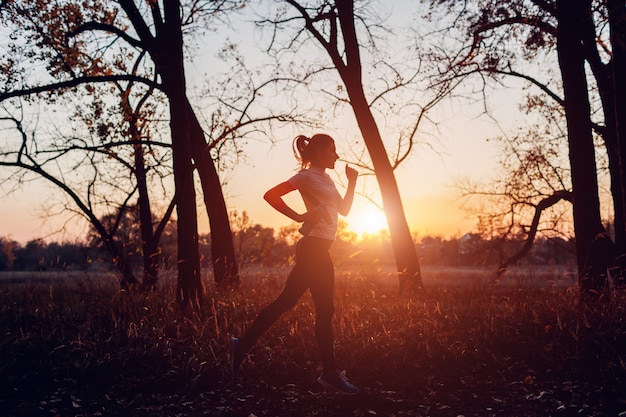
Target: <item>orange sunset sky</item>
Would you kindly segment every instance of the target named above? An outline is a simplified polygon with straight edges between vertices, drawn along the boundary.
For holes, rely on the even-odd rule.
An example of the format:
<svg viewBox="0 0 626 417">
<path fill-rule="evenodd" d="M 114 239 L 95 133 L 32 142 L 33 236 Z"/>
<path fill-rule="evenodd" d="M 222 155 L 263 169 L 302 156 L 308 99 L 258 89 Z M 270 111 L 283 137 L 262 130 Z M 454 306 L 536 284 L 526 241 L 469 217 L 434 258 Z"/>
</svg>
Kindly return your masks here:
<svg viewBox="0 0 626 417">
<path fill-rule="evenodd" d="M 493 94 L 490 99 L 493 104 L 491 111 L 500 124 L 483 115 L 480 103 L 474 108 L 461 103 L 443 103 L 430 115 L 437 124 L 436 129 L 421 133 L 420 140 L 429 144 L 417 146 L 410 159 L 397 169 L 396 174 L 410 229 L 419 235 L 459 236 L 471 230 L 475 224 L 459 207 L 458 195 L 453 186 L 458 179 L 488 180 L 496 174 L 497 150 L 489 139 L 504 133 L 503 125 L 517 123 L 517 100 L 520 96 L 520 89 L 506 88 Z M 226 198 L 229 210 L 246 211 L 252 222 L 275 228 L 290 224 L 291 220 L 275 212 L 262 198 L 263 193 L 272 186 L 287 179 L 296 172 L 297 164 L 291 151 L 291 139 L 298 134 L 328 133 L 336 139 L 338 155 L 348 159 L 355 142 L 362 142 L 351 112 L 347 111 L 324 129 L 301 131 L 288 126 L 277 129 L 274 144 L 269 144 L 267 140 L 250 140 L 243 149 L 247 156 L 224 178 Z M 53 240 L 74 240 L 85 236 L 87 225 L 75 217 L 68 222 L 68 213 L 62 213 L 46 220 L 46 210 L 52 202 L 60 199 L 56 190 L 42 181 L 34 181 L 21 185 L 19 190 L 9 193 L 14 184 L 0 184 L 0 235 L 22 242 L 36 238 L 47 238 Z M 361 176 L 358 183 L 356 199 L 352 211 L 346 220 L 351 228 L 358 233 L 375 231 L 384 226 L 384 220 L 380 211 L 360 193 L 380 202 L 376 181 L 372 176 Z M 205 35 L 214 38 L 200 43 L 194 60 L 189 62 L 187 73 L 190 90 L 206 78 L 207 68 L 214 68 L 206 62 L 215 63 L 216 50 L 224 41 L 224 36 L 218 32 Z M 389 21 L 398 27 L 414 24 L 418 6 L 409 1 L 394 2 L 394 10 L 390 12 Z M 335 171 L 328 173 L 337 181 L 339 190 L 343 192 L 342 181 L 345 162 L 338 162 Z M 242 30 L 239 35 L 230 33 L 229 39 L 246 46 L 254 36 Z M 208 232 L 206 212 L 199 204 L 199 221 L 201 232 Z M 297 205 L 301 201 L 295 197 L 292 202 Z M 53 233 L 63 228 L 64 233 Z M 393 143 L 394 137 L 386 138 Z"/>
<path fill-rule="evenodd" d="M 489 178 L 495 168 L 496 152 L 486 139 L 492 134 L 496 134 L 486 121 L 474 119 L 450 128 L 450 133 L 440 138 L 439 151 L 423 148 L 395 172 L 403 199 L 406 216 L 412 231 L 420 235 L 459 236 L 473 228 L 475 221 L 467 216 L 461 209 L 457 193 L 453 186 L 455 180 L 462 178 Z M 276 139 L 274 146 L 267 143 L 250 143 L 247 148 L 248 156 L 226 178 L 225 192 L 229 210 L 246 211 L 252 222 L 275 228 L 291 224 L 291 220 L 274 211 L 262 198 L 263 193 L 272 186 L 287 179 L 296 172 L 298 167 L 291 150 L 291 136 Z M 22 242 L 35 238 L 48 237 L 52 240 L 66 240 L 80 239 L 86 232 L 86 226 L 76 218 L 66 224 L 67 216 L 63 214 L 45 220 L 46 208 L 50 202 L 60 199 L 55 189 L 41 181 L 24 184 L 21 189 L 5 196 L 0 204 L 0 236 L 7 236 Z M 375 232 L 386 224 L 381 211 L 363 195 L 369 196 L 380 202 L 377 184 L 373 176 L 360 176 L 354 205 L 350 215 L 345 219 L 351 229 L 358 233 Z M 328 171 L 342 193 L 345 162 L 339 160 L 334 171 Z M 352 138 L 341 137 L 330 130 L 326 131 L 336 138 L 339 156 L 349 153 L 341 151 L 360 134 L 355 130 Z M 199 222 L 201 232 L 208 232 L 206 213 L 199 202 Z M 297 208 L 303 207 L 296 193 L 292 193 L 287 200 Z M 61 233 L 53 233 L 63 227 L 65 231 Z"/>
</svg>

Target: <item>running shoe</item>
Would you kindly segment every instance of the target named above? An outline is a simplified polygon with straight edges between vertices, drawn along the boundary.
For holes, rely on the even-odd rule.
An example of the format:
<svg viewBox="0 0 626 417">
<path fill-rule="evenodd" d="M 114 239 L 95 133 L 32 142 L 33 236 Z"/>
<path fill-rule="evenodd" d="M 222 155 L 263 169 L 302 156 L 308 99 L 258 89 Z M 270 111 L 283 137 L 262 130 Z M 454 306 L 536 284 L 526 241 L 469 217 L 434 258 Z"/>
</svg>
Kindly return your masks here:
<svg viewBox="0 0 626 417">
<path fill-rule="evenodd" d="M 350 383 L 345 374 L 345 371 L 338 371 L 334 373 L 327 376 L 323 371 L 317 380 L 320 384 L 326 387 L 333 389 L 338 392 L 344 394 L 350 395 L 354 395 L 359 392 L 359 388 L 354 385 Z"/>
<path fill-rule="evenodd" d="M 240 345 L 240 341 L 239 338 L 232 338 L 231 343 L 230 349 L 231 359 L 231 372 L 234 380 L 237 381 L 239 378 L 239 368 L 241 364 L 245 358 L 245 353 Z"/>
</svg>

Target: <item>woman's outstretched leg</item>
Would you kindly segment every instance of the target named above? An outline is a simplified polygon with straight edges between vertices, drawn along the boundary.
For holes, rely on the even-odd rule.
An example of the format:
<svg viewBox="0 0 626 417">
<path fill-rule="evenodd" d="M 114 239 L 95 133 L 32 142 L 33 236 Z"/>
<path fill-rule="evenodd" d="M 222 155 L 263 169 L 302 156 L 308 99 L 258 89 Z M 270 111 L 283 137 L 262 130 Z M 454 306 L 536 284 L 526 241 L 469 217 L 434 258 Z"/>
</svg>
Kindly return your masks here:
<svg viewBox="0 0 626 417">
<path fill-rule="evenodd" d="M 250 350 L 259 337 L 284 313 L 292 308 L 301 297 L 308 287 L 308 283 L 305 278 L 306 272 L 306 268 L 300 260 L 299 248 L 300 242 L 296 251 L 296 264 L 290 273 L 281 294 L 271 303 L 262 309 L 253 323 L 242 338 L 234 338 L 231 343 L 231 371 L 236 380 L 238 377 L 238 370 L 245 357 L 246 352 Z"/>
<path fill-rule="evenodd" d="M 306 283 L 302 282 L 303 280 L 299 279 L 300 269 L 297 264 L 291 272 L 281 293 L 274 301 L 261 310 L 256 319 L 244 335 L 240 340 L 241 347 L 246 351 L 250 349 L 261 335 L 284 313 L 291 309 L 301 297 L 307 288 Z"/>
</svg>

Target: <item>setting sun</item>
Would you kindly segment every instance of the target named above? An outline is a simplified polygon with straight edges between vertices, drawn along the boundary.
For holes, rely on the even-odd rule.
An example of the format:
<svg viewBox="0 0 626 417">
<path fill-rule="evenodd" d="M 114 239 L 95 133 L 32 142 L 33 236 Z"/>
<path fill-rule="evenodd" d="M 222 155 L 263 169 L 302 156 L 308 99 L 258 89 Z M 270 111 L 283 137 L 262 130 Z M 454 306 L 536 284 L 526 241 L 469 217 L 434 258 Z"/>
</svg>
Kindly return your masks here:
<svg viewBox="0 0 626 417">
<path fill-rule="evenodd" d="M 383 229 L 387 229 L 388 226 L 384 212 L 370 204 L 362 207 L 356 208 L 352 214 L 348 217 L 349 229 L 361 236 L 364 234 L 373 234 L 378 232 Z"/>
</svg>

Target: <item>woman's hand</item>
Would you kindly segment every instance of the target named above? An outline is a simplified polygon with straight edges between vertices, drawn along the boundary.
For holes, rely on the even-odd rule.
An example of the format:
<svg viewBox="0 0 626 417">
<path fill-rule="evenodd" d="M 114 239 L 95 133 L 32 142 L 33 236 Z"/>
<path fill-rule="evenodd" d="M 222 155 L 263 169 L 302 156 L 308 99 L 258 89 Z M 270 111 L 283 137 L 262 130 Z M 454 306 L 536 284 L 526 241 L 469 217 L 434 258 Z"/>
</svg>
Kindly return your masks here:
<svg viewBox="0 0 626 417">
<path fill-rule="evenodd" d="M 345 167 L 345 172 L 349 183 L 350 182 L 356 182 L 357 176 L 358 178 L 358 173 L 355 169 L 351 168 L 347 163 Z"/>
<path fill-rule="evenodd" d="M 313 224 L 317 223 L 320 219 L 322 214 L 319 210 L 312 210 L 304 213 L 299 216 L 300 217 L 299 222 L 303 223 L 306 222 Z"/>
<path fill-rule="evenodd" d="M 339 204 L 338 210 L 343 216 L 347 216 L 351 208 L 353 202 L 358 172 L 347 164 L 345 165 L 345 171 L 348 181 L 346 192 Z"/>
</svg>

